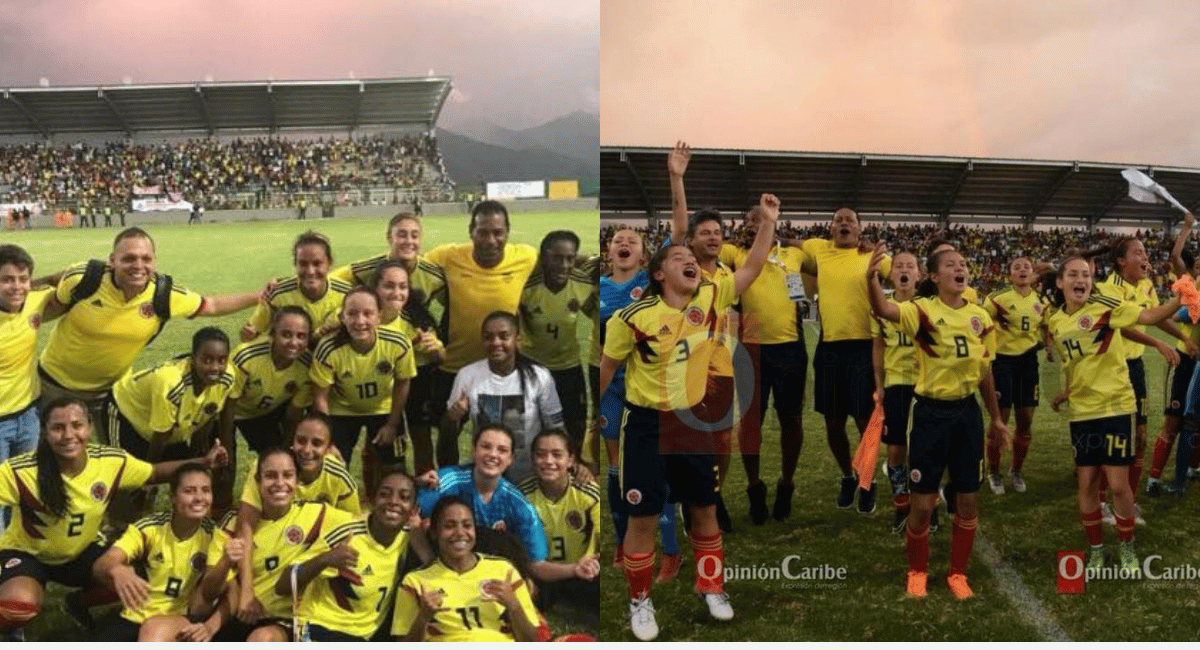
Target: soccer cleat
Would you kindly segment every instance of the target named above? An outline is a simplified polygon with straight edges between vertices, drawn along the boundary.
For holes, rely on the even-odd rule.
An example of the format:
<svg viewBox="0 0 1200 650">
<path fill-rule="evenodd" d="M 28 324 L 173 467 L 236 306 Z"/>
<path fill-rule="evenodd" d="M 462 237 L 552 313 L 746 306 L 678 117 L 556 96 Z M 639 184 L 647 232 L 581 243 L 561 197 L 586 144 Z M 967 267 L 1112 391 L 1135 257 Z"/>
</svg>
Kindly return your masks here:
<svg viewBox="0 0 1200 650">
<path fill-rule="evenodd" d="M 1110 505 L 1106 502 L 1101 502 L 1102 523 L 1108 525 L 1115 526 L 1116 521 Z"/>
<path fill-rule="evenodd" d="M 876 482 L 873 481 L 869 490 L 864 490 L 860 488 L 858 491 L 858 512 L 861 514 L 869 514 L 873 513 L 876 507 L 876 499 L 877 487 Z"/>
<path fill-rule="evenodd" d="M 1027 486 L 1022 472 L 1018 471 L 1011 471 L 1010 476 L 1014 491 L 1018 493 L 1025 493 L 1027 489 Z"/>
<path fill-rule="evenodd" d="M 1196 468 L 1189 468 L 1187 471 L 1187 478 L 1194 481 L 1200 481 L 1200 471 Z"/>
<path fill-rule="evenodd" d="M 1119 554 L 1120 567 L 1123 572 L 1136 573 L 1137 577 L 1140 577 L 1140 569 L 1134 548 L 1133 541 L 1121 542 L 1119 545 Z"/>
<path fill-rule="evenodd" d="M 959 573 L 954 573 L 947 576 L 947 583 L 954 597 L 959 600 L 963 600 L 971 598 L 974 594 L 967 581 L 965 574 Z"/>
<path fill-rule="evenodd" d="M 651 641 L 658 637 L 659 631 L 655 616 L 655 611 L 649 597 L 630 601 L 630 623 L 632 632 L 637 639 L 643 641 Z"/>
<path fill-rule="evenodd" d="M 777 491 L 772 510 L 771 516 L 778 521 L 784 521 L 790 516 L 792 508 L 792 499 L 794 494 L 795 488 L 794 484 L 785 484 L 781 481 L 777 483 Z"/>
<path fill-rule="evenodd" d="M 931 514 L 929 529 L 930 534 L 937 532 L 940 524 L 939 519 L 939 513 L 938 509 L 935 504 L 935 507 Z"/>
<path fill-rule="evenodd" d="M 728 621 L 734 619 L 734 612 L 727 595 L 723 592 L 718 593 L 711 593 L 701 594 L 710 614 L 715 620 L 722 621 Z"/>
<path fill-rule="evenodd" d="M 768 517 L 768 511 L 766 503 L 766 487 L 764 482 L 761 481 L 748 487 L 746 491 L 749 501 L 750 516 L 751 520 L 754 525 L 760 525 L 764 524 Z"/>
<path fill-rule="evenodd" d="M 918 598 L 923 598 L 927 596 L 926 584 L 927 582 L 927 573 L 914 571 L 909 570 L 907 574 L 907 579 L 906 592 L 908 596 Z"/>
<path fill-rule="evenodd" d="M 903 510 L 897 509 L 894 512 L 894 518 L 891 526 L 891 530 L 893 533 L 904 534 L 907 522 L 908 513 Z"/>
<path fill-rule="evenodd" d="M 680 554 L 662 554 L 660 561 L 659 572 L 655 579 L 656 584 L 662 584 L 675 579 L 680 572 L 681 558 Z"/>
<path fill-rule="evenodd" d="M 1157 498 L 1161 496 L 1163 492 L 1163 487 L 1159 479 L 1151 477 L 1147 481 L 1145 492 L 1146 496 L 1153 498 Z"/>
<path fill-rule="evenodd" d="M 718 526 L 722 533 L 733 533 L 733 527 L 731 518 L 727 510 L 722 496 L 718 492 L 716 504 L 716 515 Z"/>
<path fill-rule="evenodd" d="M 614 550 L 612 562 L 613 567 L 623 567 L 623 545 L 618 545 Z"/>
<path fill-rule="evenodd" d="M 997 472 L 990 472 L 988 476 L 989 486 L 994 495 L 1002 495 L 1005 493 L 1005 489 L 1002 476 Z"/>
<path fill-rule="evenodd" d="M 1135 525 L 1139 525 L 1142 526 L 1146 525 L 1146 522 L 1142 515 L 1142 512 L 1139 505 L 1135 503 L 1134 505 Z"/>
<path fill-rule="evenodd" d="M 844 476 L 841 480 L 841 485 L 839 494 L 836 503 L 837 507 L 841 509 L 849 509 L 854 503 L 854 499 L 857 488 L 858 482 L 857 478 L 853 476 Z"/>
<path fill-rule="evenodd" d="M 1103 545 L 1097 547 L 1093 547 L 1088 551 L 1086 567 L 1087 570 L 1097 572 L 1104 568 L 1105 562 L 1105 553 Z"/>
</svg>

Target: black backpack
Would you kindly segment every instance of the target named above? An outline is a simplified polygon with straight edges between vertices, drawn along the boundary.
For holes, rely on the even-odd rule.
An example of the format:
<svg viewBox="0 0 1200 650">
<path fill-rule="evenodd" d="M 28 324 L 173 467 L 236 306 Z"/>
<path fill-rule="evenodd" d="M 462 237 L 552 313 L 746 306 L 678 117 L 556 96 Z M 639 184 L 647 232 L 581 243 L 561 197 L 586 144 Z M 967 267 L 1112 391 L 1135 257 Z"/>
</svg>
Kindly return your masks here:
<svg viewBox="0 0 1200 650">
<path fill-rule="evenodd" d="M 94 259 L 87 262 L 81 281 L 71 291 L 71 306 L 92 297 L 100 287 L 104 274 L 109 268 L 106 262 Z M 159 334 L 171 315 L 170 306 L 170 297 L 173 286 L 173 278 L 169 275 L 155 273 L 153 280 L 155 288 L 151 303 L 154 314 L 160 319 L 159 328 L 151 338 L 151 342 Z"/>
</svg>

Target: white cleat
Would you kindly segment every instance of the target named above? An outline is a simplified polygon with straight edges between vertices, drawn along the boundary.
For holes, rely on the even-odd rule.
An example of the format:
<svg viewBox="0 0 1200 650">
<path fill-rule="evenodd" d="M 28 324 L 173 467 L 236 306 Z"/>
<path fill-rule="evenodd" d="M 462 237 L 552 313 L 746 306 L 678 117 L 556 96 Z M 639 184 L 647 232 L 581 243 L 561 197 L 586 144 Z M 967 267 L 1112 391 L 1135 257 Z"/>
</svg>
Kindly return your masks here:
<svg viewBox="0 0 1200 650">
<path fill-rule="evenodd" d="M 1111 526 L 1115 526 L 1116 521 L 1110 505 L 1106 502 L 1102 502 L 1101 505 L 1102 523 Z"/>
<path fill-rule="evenodd" d="M 1135 525 L 1140 526 L 1145 526 L 1146 522 L 1142 515 L 1142 512 L 1139 505 L 1135 503 L 1135 507 L 1134 511 L 1135 517 Z"/>
<path fill-rule="evenodd" d="M 1027 489 L 1027 486 L 1022 472 L 1011 472 L 1010 476 L 1013 486 L 1015 492 L 1020 493 L 1025 493 Z"/>
<path fill-rule="evenodd" d="M 994 495 L 1003 495 L 1005 492 L 1004 482 L 1002 476 L 997 472 L 990 472 L 988 478 L 989 486 Z"/>
<path fill-rule="evenodd" d="M 630 601 L 630 623 L 633 634 L 639 641 L 651 641 L 657 638 L 659 631 L 655 616 L 655 610 L 649 598 Z"/>
<path fill-rule="evenodd" d="M 719 593 L 713 593 L 703 594 L 703 599 L 708 608 L 710 614 L 715 620 L 722 621 L 727 621 L 732 620 L 734 616 L 734 612 L 727 595 L 723 592 Z"/>
</svg>

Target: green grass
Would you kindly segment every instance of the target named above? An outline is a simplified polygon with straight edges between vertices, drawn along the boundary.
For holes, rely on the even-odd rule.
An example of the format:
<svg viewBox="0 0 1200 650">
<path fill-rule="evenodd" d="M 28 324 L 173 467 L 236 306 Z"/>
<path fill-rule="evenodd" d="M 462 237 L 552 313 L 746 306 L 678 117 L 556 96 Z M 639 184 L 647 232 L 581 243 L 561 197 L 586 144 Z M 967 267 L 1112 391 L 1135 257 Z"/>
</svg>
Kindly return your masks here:
<svg viewBox="0 0 1200 650">
<path fill-rule="evenodd" d="M 257 290 L 271 277 L 292 275 L 291 244 L 297 234 L 312 227 L 331 238 L 336 267 L 386 251 L 385 230 L 389 214 L 383 212 L 378 220 L 323 220 L 208 223 L 201 226 L 157 225 L 146 227 L 157 241 L 158 271 L 172 275 L 177 283 L 205 295 Z M 4 232 L 0 241 L 21 245 L 34 257 L 38 276 L 62 270 L 65 266 L 91 258 L 107 259 L 117 228 Z M 225 318 L 173 319 L 139 358 L 134 368 L 144 368 L 190 350 L 191 335 L 202 326 L 220 326 L 236 345 L 239 329 L 252 312 L 248 310 Z M 598 212 L 513 215 L 510 242 L 538 245 L 544 233 L 568 227 L 581 235 L 583 253 L 595 253 Z M 29 640 L 83 640 L 87 636 L 58 609 L 64 589 L 52 585 L 43 614 L 25 631 Z M 442 243 L 467 241 L 467 217 L 425 217 L 423 248 L 427 251 Z M 239 494 L 250 456 L 239 436 L 237 483 L 234 494 Z M 550 619 L 555 630 L 580 628 L 571 621 Z M 579 339 L 586 342 L 592 324 L 583 318 Z M 462 458 L 470 458 L 467 436 L 463 436 Z M 44 327 L 40 338 L 43 345 L 51 328 Z M 353 473 L 358 476 L 358 458 L 355 454 Z"/>
<path fill-rule="evenodd" d="M 687 541 L 679 533 L 684 560 L 680 577 L 668 585 L 655 585 L 652 596 L 663 641 L 953 641 L 1039 640 L 1035 627 L 1004 597 L 991 570 L 979 559 L 978 546 L 967 572 L 977 597 L 961 603 L 953 600 L 945 584 L 950 529 L 943 516 L 943 528 L 931 537 L 929 596 L 922 602 L 905 597 L 904 580 L 907 564 L 902 536 L 889 532 L 892 510 L 886 478 L 879 473 L 879 507 L 870 517 L 835 508 L 839 473 L 827 447 L 823 420 L 812 408 L 812 382 L 810 378 L 805 397 L 805 442 L 797 475 L 793 514 L 786 522 L 769 521 L 759 528 L 749 523 L 745 476 L 736 454 L 723 492 L 736 530 L 723 538 L 727 566 L 776 568 L 789 554 L 801 557 L 792 567 L 826 565 L 846 568 L 847 580 L 734 580 L 726 584 L 737 617 L 725 625 L 710 621 L 702 603 L 693 595 L 693 567 Z M 1060 390 L 1059 366 L 1041 361 L 1041 404 L 1035 412 L 1034 441 L 1025 468 L 1029 492 L 996 496 L 985 487 L 979 492 L 981 537 L 987 539 L 1069 637 L 1075 640 L 1165 641 L 1197 638 L 1191 615 L 1200 600 L 1200 580 L 1169 582 L 1092 582 L 1083 595 L 1059 595 L 1055 589 L 1056 552 L 1087 548 L 1078 513 L 1072 456 L 1066 416 L 1049 409 L 1050 398 Z M 1197 489 L 1194 483 L 1183 499 L 1138 497 L 1149 525 L 1136 529 L 1138 557 L 1161 554 L 1161 566 L 1200 565 L 1200 541 L 1196 536 Z M 608 567 L 613 545 L 612 526 L 607 521 L 602 541 L 603 596 L 600 639 L 630 640 L 627 591 L 621 570 Z M 1145 355 L 1150 398 L 1146 470 L 1148 474 L 1155 436 L 1162 424 L 1164 361 L 1151 350 Z M 772 503 L 779 474 L 778 426 L 773 413 L 767 416 L 763 445 L 762 474 Z M 1104 535 L 1110 550 L 1115 542 L 1115 531 L 1106 525 Z M 810 359 L 816 341 L 815 330 L 809 326 Z M 1173 456 L 1163 478 L 1173 477 Z M 852 445 L 859 439 L 850 423 Z M 1006 451 L 1001 467 L 1006 469 L 1010 458 Z"/>
</svg>

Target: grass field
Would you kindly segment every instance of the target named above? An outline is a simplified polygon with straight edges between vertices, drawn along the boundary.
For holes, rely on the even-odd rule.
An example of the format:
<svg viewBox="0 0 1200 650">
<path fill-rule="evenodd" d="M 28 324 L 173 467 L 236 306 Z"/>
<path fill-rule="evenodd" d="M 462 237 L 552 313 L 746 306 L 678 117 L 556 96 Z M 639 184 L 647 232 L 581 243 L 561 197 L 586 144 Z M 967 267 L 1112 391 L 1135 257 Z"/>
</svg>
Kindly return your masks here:
<svg viewBox="0 0 1200 650">
<path fill-rule="evenodd" d="M 886 477 L 879 473 L 879 506 L 872 516 L 835 508 L 840 474 L 827 447 L 823 421 L 812 408 L 811 378 L 805 392 L 805 438 L 791 519 L 755 527 L 748 519 L 745 476 L 735 456 L 724 492 L 736 531 L 723 537 L 727 567 L 776 569 L 790 556 L 789 572 L 795 576 L 803 566 L 845 568 L 845 579 L 738 579 L 726 584 L 737 617 L 724 625 L 710 620 L 702 603 L 694 595 L 690 548 L 680 532 L 684 561 L 680 578 L 651 592 L 663 641 L 996 641 L 1078 640 L 1153 641 L 1196 639 L 1196 623 L 1190 613 L 1200 604 L 1200 580 L 1091 582 L 1083 595 L 1059 595 L 1056 590 L 1056 552 L 1088 548 L 1078 516 L 1072 457 L 1065 414 L 1053 413 L 1048 403 L 1060 388 L 1059 366 L 1042 361 L 1041 370 L 1042 405 L 1035 411 L 1034 441 L 1025 469 L 1029 492 L 994 495 L 984 486 L 979 495 L 980 529 L 968 573 L 976 598 L 955 602 L 945 583 L 950 531 L 947 519 L 931 538 L 929 595 L 923 602 L 907 598 L 903 590 L 907 564 L 902 536 L 890 532 L 892 511 Z M 1160 568 L 1200 563 L 1196 484 L 1182 499 L 1138 497 L 1148 525 L 1136 528 L 1138 558 L 1161 554 Z M 600 639 L 630 640 L 627 592 L 621 570 L 608 567 L 614 540 L 608 521 L 602 542 L 604 604 Z M 1149 450 L 1162 424 L 1164 361 L 1152 350 L 1145 356 L 1150 397 Z M 762 473 L 772 503 L 779 474 L 778 427 L 773 412 L 764 430 Z M 1002 584 L 1024 584 L 1023 598 L 1010 599 L 1002 591 Z M 1115 531 L 1106 525 L 1104 533 L 1110 552 L 1115 542 Z M 811 358 L 816 339 L 815 327 L 807 330 Z M 857 446 L 858 434 L 850 423 L 852 445 Z M 1163 478 L 1173 477 L 1173 456 Z M 1001 468 L 1008 469 L 1007 451 Z"/>
<path fill-rule="evenodd" d="M 312 228 L 328 236 L 332 241 L 335 267 L 387 251 L 385 232 L 390 212 L 382 211 L 378 220 L 324 220 L 211 223 L 200 226 L 156 225 L 146 227 L 156 240 L 159 271 L 173 276 L 176 283 L 205 295 L 257 290 L 271 277 L 292 275 L 291 243 L 299 232 Z M 66 265 L 92 258 L 107 259 L 117 228 L 19 231 L 0 233 L 0 242 L 21 244 L 35 259 L 37 277 L 63 269 Z M 597 251 L 597 212 L 513 215 L 510 242 L 537 246 L 545 233 L 558 229 L 574 229 L 580 236 L 583 254 Z M 220 326 L 236 345 L 239 329 L 252 312 L 248 311 L 218 319 L 172 320 L 156 340 L 142 354 L 134 368 L 141 369 L 190 350 L 191 334 L 203 326 Z M 86 634 L 57 608 L 63 589 L 52 585 L 44 613 L 26 631 L 29 640 L 84 640 Z M 424 218 L 424 251 L 442 243 L 468 241 L 468 220 L 466 216 Z M 239 438 L 237 483 L 234 494 L 240 494 L 242 479 L 250 462 L 244 441 Z M 551 624 L 556 630 L 580 628 L 572 622 L 551 617 Z M 590 334 L 591 323 L 586 321 L 578 333 L 582 341 Z M 463 436 L 462 458 L 469 459 L 469 436 Z M 45 326 L 41 333 L 43 344 L 51 328 Z M 354 455 L 354 474 L 358 476 L 358 454 Z"/>
</svg>

